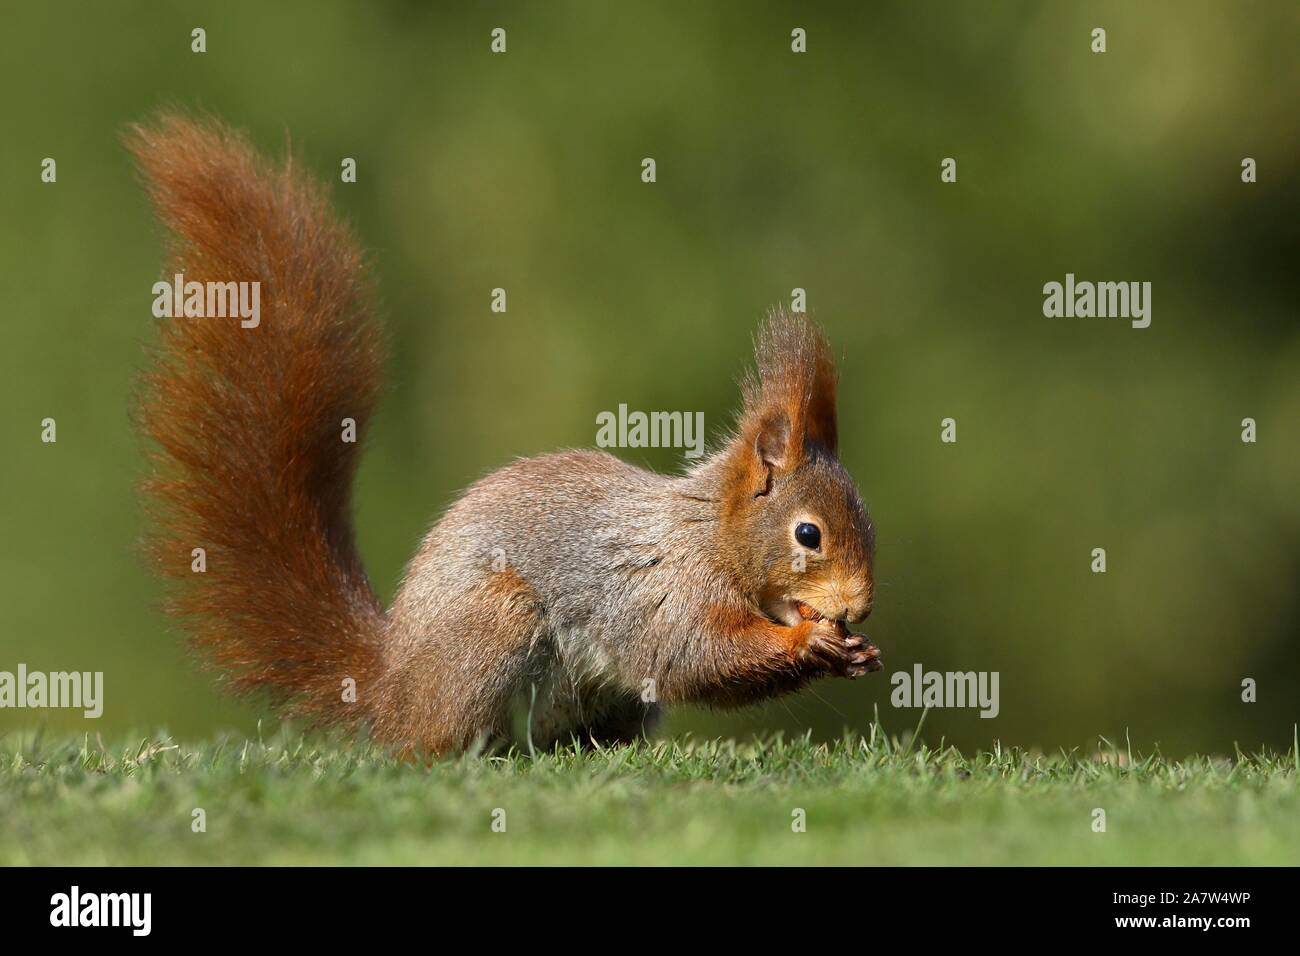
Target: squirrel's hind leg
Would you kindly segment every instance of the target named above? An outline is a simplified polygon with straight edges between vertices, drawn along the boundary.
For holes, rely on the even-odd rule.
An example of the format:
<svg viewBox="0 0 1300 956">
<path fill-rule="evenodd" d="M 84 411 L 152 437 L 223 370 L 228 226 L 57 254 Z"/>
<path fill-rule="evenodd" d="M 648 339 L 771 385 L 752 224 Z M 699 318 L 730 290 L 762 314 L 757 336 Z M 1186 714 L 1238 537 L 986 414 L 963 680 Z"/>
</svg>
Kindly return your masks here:
<svg viewBox="0 0 1300 956">
<path fill-rule="evenodd" d="M 511 738 L 512 704 L 533 669 L 535 652 L 545 644 L 545 611 L 534 589 L 512 569 L 487 573 L 479 582 L 456 593 L 437 592 L 395 605 L 387 648 L 381 706 L 374 725 L 378 738 L 413 751 L 436 754 L 462 751 L 477 746 L 496 746 Z"/>
</svg>

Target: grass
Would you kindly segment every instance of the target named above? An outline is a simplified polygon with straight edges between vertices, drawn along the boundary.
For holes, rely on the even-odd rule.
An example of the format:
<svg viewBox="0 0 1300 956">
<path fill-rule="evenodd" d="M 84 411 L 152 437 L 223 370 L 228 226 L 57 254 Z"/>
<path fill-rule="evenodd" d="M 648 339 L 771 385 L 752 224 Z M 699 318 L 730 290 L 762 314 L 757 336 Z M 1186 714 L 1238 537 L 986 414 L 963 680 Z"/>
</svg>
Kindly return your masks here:
<svg viewBox="0 0 1300 956">
<path fill-rule="evenodd" d="M 0 863 L 5 864 L 1108 864 L 1294 864 L 1300 861 L 1300 800 L 1297 752 L 1173 760 L 1102 741 L 1097 753 L 1044 755 L 1000 747 L 968 757 L 951 748 L 904 744 L 874 728 L 871 735 L 818 746 L 805 739 L 752 742 L 671 740 L 606 750 L 459 758 L 425 766 L 402 764 L 372 747 L 281 734 L 266 741 L 224 739 L 188 747 L 159 736 L 106 747 L 87 737 L 51 743 L 31 734 L 0 737 Z M 207 832 L 192 832 L 194 808 L 205 810 Z M 1094 807 L 1106 812 L 1106 833 L 1093 832 Z M 493 810 L 505 810 L 506 832 L 492 832 Z M 792 832 L 796 807 L 806 812 L 806 833 Z"/>
</svg>

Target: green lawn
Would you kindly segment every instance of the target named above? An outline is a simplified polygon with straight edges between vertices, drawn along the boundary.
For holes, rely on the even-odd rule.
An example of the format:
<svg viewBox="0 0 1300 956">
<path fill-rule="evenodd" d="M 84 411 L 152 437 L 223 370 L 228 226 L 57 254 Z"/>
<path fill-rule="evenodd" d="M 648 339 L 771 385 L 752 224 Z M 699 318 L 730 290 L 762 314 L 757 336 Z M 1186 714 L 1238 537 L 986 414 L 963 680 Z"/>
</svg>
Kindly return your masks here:
<svg viewBox="0 0 1300 956">
<path fill-rule="evenodd" d="M 398 763 L 376 749 L 297 737 L 179 744 L 163 736 L 103 746 L 93 739 L 47 741 L 30 733 L 0 738 L 0 864 L 155 864 L 159 863 L 374 864 L 731 864 L 1295 864 L 1300 861 L 1300 809 L 1296 753 L 1173 760 L 1100 742 L 1096 753 L 1039 755 L 1004 748 L 966 757 L 950 749 L 904 746 L 881 733 L 826 746 L 797 741 L 665 741 L 604 751 L 464 758 L 424 767 Z M 195 807 L 206 813 L 206 833 L 191 832 Z M 1093 832 L 1093 808 L 1106 811 L 1106 833 Z M 806 832 L 791 831 L 796 807 L 806 812 Z M 505 833 L 491 829 L 496 808 L 505 810 Z"/>
</svg>

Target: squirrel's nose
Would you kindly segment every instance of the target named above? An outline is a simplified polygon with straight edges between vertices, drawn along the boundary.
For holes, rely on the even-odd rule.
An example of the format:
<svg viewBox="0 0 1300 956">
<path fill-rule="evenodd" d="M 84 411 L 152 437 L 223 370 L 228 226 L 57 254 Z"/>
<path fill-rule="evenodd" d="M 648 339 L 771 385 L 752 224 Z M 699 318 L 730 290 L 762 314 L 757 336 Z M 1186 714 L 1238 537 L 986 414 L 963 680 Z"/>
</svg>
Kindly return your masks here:
<svg viewBox="0 0 1300 956">
<path fill-rule="evenodd" d="M 840 619 L 850 623 L 856 623 L 865 619 L 871 612 L 873 596 L 872 589 L 869 584 L 846 585 L 841 582 L 832 591 L 829 596 L 834 600 L 833 607 L 837 604 L 842 608 Z"/>
<path fill-rule="evenodd" d="M 844 618 L 851 623 L 858 623 L 866 619 L 871 614 L 873 603 L 872 591 L 868 590 L 850 605 L 845 608 Z"/>
</svg>

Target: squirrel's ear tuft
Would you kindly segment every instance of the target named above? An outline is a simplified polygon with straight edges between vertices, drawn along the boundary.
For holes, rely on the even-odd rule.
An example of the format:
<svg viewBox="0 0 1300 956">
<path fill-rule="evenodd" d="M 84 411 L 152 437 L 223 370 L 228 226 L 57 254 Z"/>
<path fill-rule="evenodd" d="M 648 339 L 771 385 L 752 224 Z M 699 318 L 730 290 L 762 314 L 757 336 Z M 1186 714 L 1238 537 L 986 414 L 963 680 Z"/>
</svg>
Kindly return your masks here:
<svg viewBox="0 0 1300 956">
<path fill-rule="evenodd" d="M 771 312 L 756 337 L 756 371 L 743 382 L 743 405 L 734 435 L 725 452 L 728 485 L 738 503 L 762 496 L 771 488 L 772 479 L 796 470 L 812 451 L 837 452 L 836 395 L 836 373 L 827 341 L 816 326 L 807 318 L 778 309 Z"/>
<path fill-rule="evenodd" d="M 837 450 L 837 427 L 836 410 L 837 377 L 829 345 L 818 327 L 805 316 L 777 308 L 771 312 L 758 333 L 755 349 L 757 373 L 745 382 L 741 434 L 753 437 L 756 448 L 773 450 L 780 445 L 784 454 L 770 458 L 760 450 L 760 455 L 779 471 L 796 466 L 809 447 L 814 446 L 834 454 Z"/>
</svg>

